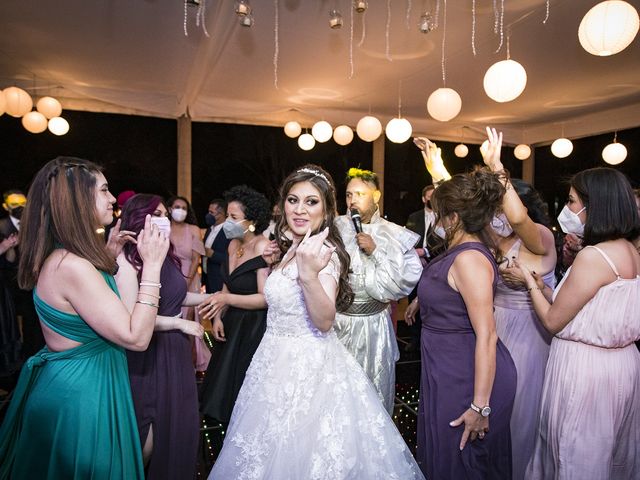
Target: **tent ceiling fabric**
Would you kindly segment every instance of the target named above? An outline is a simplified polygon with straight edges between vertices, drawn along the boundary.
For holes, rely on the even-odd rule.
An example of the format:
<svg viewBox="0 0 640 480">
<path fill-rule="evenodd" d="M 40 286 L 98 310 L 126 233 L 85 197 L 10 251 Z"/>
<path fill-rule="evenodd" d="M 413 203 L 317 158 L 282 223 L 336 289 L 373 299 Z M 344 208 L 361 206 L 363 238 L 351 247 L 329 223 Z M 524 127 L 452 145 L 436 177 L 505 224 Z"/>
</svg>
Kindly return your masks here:
<svg viewBox="0 0 640 480">
<path fill-rule="evenodd" d="M 583 50 L 578 41 L 578 24 L 596 0 L 551 0 L 548 23 L 544 24 L 546 0 L 504 0 L 504 46 L 496 53 L 501 36 L 494 33 L 494 1 L 476 0 L 475 58 L 471 48 L 472 1 L 452 0 L 447 1 L 446 44 L 446 84 L 462 96 L 462 112 L 450 122 L 440 123 L 427 116 L 426 103 L 429 93 L 442 86 L 441 61 L 444 0 L 440 0 L 439 27 L 426 35 L 418 31 L 418 19 L 428 5 L 435 14 L 436 0 L 370 0 L 365 14 L 353 13 L 353 78 L 350 73 L 351 0 L 278 0 L 279 53 L 276 89 L 274 74 L 275 0 L 252 0 L 255 24 L 250 29 L 239 25 L 232 0 L 200 0 L 206 5 L 205 18 L 209 38 L 196 23 L 196 7 L 187 7 L 188 36 L 184 36 L 184 0 L 60 0 L 52 3 L 28 0 L 0 2 L 0 88 L 17 85 L 38 96 L 50 94 L 60 99 L 65 109 L 138 114 L 171 118 L 187 114 L 195 121 L 226 122 L 281 126 L 289 120 L 297 120 L 306 128 L 323 118 L 335 126 L 344 123 L 354 127 L 360 118 L 370 112 L 385 124 L 398 113 L 398 95 L 401 84 L 402 115 L 412 122 L 414 133 L 457 142 L 465 125 L 465 141 L 481 141 L 486 123 L 504 129 L 506 143 L 548 143 L 562 134 L 571 138 L 640 126 L 640 41 L 637 37 L 622 53 L 608 57 L 596 57 Z M 510 31 L 510 56 L 525 67 L 529 79 L 524 93 L 512 102 L 500 104 L 489 99 L 482 88 L 484 73 L 494 62 L 506 59 L 506 35 Z M 329 9 L 340 8 L 345 21 L 342 29 L 329 29 Z M 639 1 L 628 0 L 637 8 Z"/>
</svg>

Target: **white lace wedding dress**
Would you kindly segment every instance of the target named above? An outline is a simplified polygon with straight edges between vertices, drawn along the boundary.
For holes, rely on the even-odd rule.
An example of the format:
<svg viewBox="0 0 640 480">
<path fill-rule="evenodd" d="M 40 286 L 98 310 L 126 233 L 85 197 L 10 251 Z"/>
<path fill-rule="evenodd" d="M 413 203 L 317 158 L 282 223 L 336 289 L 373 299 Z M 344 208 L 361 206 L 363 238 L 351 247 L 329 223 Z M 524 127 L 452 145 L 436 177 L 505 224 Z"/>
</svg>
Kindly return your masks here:
<svg viewBox="0 0 640 480">
<path fill-rule="evenodd" d="M 333 331 L 323 333 L 314 328 L 307 313 L 301 289 L 297 282 L 297 268 L 294 259 L 283 270 L 275 270 L 267 279 L 264 290 L 268 305 L 267 330 L 254 356 L 237 399 L 222 450 L 208 478 L 219 480 L 261 479 L 282 480 L 350 479 L 367 480 L 407 480 L 424 478 L 413 457 L 362 369 L 340 342 Z M 336 253 L 321 274 L 330 274 L 337 280 L 339 273 Z"/>
</svg>

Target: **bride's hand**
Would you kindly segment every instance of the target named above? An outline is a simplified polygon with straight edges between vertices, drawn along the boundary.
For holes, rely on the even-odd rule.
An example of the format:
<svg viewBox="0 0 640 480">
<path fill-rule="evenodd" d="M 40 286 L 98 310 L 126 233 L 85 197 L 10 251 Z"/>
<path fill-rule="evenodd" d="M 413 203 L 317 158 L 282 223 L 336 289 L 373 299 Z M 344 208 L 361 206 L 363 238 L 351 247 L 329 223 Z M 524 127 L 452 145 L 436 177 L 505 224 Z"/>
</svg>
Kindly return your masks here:
<svg viewBox="0 0 640 480">
<path fill-rule="evenodd" d="M 332 254 L 335 250 L 335 247 L 322 249 L 329 232 L 329 227 L 315 235 L 311 236 L 311 230 L 308 230 L 306 235 L 297 246 L 295 251 L 297 267 L 298 267 L 299 278 L 304 281 L 317 277 L 319 272 L 327 266 Z"/>
</svg>

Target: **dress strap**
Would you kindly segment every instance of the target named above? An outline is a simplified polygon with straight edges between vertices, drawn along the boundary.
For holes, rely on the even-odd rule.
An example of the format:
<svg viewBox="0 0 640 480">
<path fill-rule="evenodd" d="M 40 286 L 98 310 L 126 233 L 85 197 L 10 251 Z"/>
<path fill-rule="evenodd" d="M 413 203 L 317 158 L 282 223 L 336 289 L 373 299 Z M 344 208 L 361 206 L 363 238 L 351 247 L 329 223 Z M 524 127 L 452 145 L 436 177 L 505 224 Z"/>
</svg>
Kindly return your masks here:
<svg viewBox="0 0 640 480">
<path fill-rule="evenodd" d="M 614 264 L 607 254 L 601 249 L 596 246 L 590 245 L 585 248 L 593 248 L 597 250 L 603 257 L 605 260 L 609 265 L 610 266 L 617 277 L 618 278 L 620 278 L 620 275 Z"/>
</svg>

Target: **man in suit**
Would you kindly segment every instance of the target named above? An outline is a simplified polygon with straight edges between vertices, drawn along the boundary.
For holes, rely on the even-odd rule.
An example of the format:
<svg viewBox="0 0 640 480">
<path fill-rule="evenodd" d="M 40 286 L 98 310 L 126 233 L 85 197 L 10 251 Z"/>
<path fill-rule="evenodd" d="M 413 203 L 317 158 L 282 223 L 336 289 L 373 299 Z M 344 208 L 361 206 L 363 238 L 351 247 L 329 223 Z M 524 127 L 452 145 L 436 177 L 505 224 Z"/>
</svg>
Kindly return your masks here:
<svg viewBox="0 0 640 480">
<path fill-rule="evenodd" d="M 34 354 L 44 346 L 44 340 L 33 302 L 31 290 L 23 290 L 18 287 L 17 277 L 19 258 L 19 243 L 16 242 L 15 246 L 6 251 L 0 258 L 0 273 L 14 301 L 16 315 L 22 326 L 22 354 L 23 360 Z M 0 241 L 19 232 L 21 219 L 27 200 L 23 192 L 16 190 L 10 190 L 3 193 L 3 208 L 7 211 L 8 216 L 0 220 Z"/>
<path fill-rule="evenodd" d="M 225 236 L 222 226 L 226 218 L 226 202 L 221 199 L 215 199 L 210 202 L 208 212 L 205 218 L 208 228 L 204 237 L 204 241 L 206 256 L 206 260 L 203 264 L 205 267 L 205 287 L 207 293 L 214 293 L 221 290 L 223 285 L 221 270 L 221 266 L 227 261 L 229 240 Z"/>
</svg>

